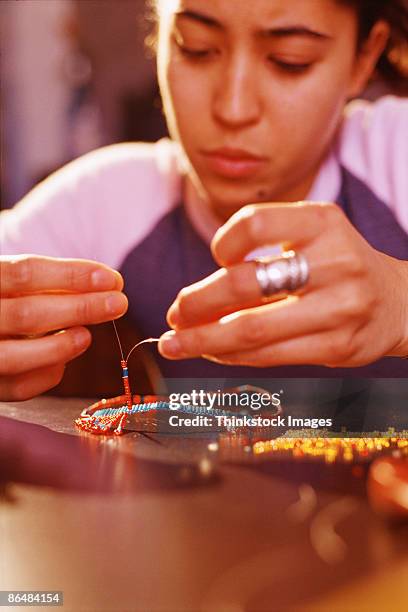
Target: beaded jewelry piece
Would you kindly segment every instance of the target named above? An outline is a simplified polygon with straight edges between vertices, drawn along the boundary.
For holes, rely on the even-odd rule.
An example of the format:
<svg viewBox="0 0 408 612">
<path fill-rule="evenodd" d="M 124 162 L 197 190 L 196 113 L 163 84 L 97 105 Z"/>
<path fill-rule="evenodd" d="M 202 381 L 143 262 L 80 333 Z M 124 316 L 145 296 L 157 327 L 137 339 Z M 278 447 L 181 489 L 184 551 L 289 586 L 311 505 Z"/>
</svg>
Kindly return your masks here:
<svg viewBox="0 0 408 612">
<path fill-rule="evenodd" d="M 75 420 L 75 425 L 81 430 L 95 434 L 110 435 L 120 435 L 124 433 L 124 426 L 129 416 L 146 414 L 152 418 L 160 412 L 173 412 L 165 396 L 153 395 L 132 395 L 130 387 L 128 371 L 128 362 L 131 355 L 136 348 L 145 343 L 158 342 L 158 338 L 148 338 L 138 343 L 131 349 L 125 359 L 123 350 L 116 326 L 112 320 L 121 355 L 122 378 L 124 390 L 124 395 L 98 401 L 82 411 L 80 417 Z M 230 416 L 230 412 L 220 409 L 189 405 L 180 405 L 177 412 L 194 416 Z"/>
<path fill-rule="evenodd" d="M 164 403 L 164 399 L 157 396 L 148 396 L 132 395 L 129 382 L 128 367 L 128 362 L 131 355 L 136 348 L 145 343 L 158 342 L 157 338 L 149 338 L 138 343 L 130 350 L 125 359 L 122 346 L 115 322 L 116 321 L 112 321 L 115 333 L 119 346 L 121 357 L 122 378 L 124 390 L 124 395 L 102 400 L 93 404 L 82 412 L 79 418 L 75 420 L 75 424 L 78 428 L 91 433 L 108 435 L 110 434 L 121 435 L 128 415 L 151 410 L 157 410 L 159 404 Z"/>
<path fill-rule="evenodd" d="M 146 412 L 151 416 L 159 411 L 166 412 L 175 412 L 171 408 L 165 397 L 153 395 L 133 395 L 131 407 L 128 404 L 128 399 L 126 395 L 122 395 L 111 399 L 104 399 L 95 403 L 81 413 L 81 416 L 75 422 L 80 429 L 96 434 L 102 434 L 107 435 L 113 432 L 114 434 L 119 435 L 123 433 L 124 423 L 129 415 L 141 415 Z M 230 416 L 229 412 L 219 409 L 211 409 L 198 406 L 186 405 L 181 405 L 177 410 L 178 413 L 194 416 Z"/>
</svg>

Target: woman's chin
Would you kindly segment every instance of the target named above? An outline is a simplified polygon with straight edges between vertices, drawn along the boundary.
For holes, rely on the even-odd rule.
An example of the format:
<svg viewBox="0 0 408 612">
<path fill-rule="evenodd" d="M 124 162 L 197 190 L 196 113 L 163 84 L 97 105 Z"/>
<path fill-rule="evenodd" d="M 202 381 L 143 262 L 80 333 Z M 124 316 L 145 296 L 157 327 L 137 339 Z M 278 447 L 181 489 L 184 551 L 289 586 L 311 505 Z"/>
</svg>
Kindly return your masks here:
<svg viewBox="0 0 408 612">
<path fill-rule="evenodd" d="M 214 209 L 223 213 L 223 217 L 230 216 L 245 205 L 259 203 L 274 202 L 273 192 L 270 187 L 264 188 L 261 186 L 251 186 L 253 187 L 243 186 L 239 187 L 235 186 L 231 188 L 226 187 L 222 190 L 211 189 L 205 190 Z"/>
<path fill-rule="evenodd" d="M 200 176 L 196 173 L 192 173 L 189 177 L 188 186 L 199 198 L 210 203 L 211 207 L 221 219 L 226 219 L 247 204 L 263 203 L 277 201 L 277 190 L 271 187 L 270 182 L 253 181 L 233 180 L 220 180 L 211 176 L 204 175 Z"/>
</svg>

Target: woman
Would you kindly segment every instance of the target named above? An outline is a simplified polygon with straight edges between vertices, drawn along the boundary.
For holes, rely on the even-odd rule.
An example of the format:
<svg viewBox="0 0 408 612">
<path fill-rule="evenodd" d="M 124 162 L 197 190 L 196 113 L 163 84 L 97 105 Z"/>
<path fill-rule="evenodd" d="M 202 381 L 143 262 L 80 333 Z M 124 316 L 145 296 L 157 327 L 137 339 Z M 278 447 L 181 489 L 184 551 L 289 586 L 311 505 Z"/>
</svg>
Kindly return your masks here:
<svg viewBox="0 0 408 612">
<path fill-rule="evenodd" d="M 61 379 L 64 363 L 86 349 L 91 339 L 84 325 L 120 317 L 127 308 L 120 276 L 108 267 L 119 269 L 125 281 L 131 316 L 146 336 L 162 336 L 159 345 L 163 373 L 168 376 L 260 376 L 408 375 L 408 330 L 408 222 L 406 164 L 408 160 L 407 103 L 390 97 L 373 104 L 357 103 L 343 111 L 347 101 L 360 95 L 377 66 L 384 72 L 396 74 L 387 57 L 396 52 L 407 31 L 407 11 L 402 2 L 351 0 L 264 0 L 158 1 L 158 75 L 171 139 L 152 145 L 131 144 L 108 147 L 77 160 L 34 189 L 15 209 L 2 217 L 2 249 L 8 255 L 28 252 L 53 258 L 5 258 L 2 264 L 2 292 L 0 394 L 4 398 L 26 398 L 51 387 Z M 269 265 L 245 261 L 248 257 L 271 254 L 271 245 L 281 244 L 289 256 Z M 289 293 L 288 299 L 276 301 L 276 273 Z M 105 264 L 55 258 L 92 258 Z M 44 332 L 61 329 L 65 332 L 43 337 Z"/>
</svg>

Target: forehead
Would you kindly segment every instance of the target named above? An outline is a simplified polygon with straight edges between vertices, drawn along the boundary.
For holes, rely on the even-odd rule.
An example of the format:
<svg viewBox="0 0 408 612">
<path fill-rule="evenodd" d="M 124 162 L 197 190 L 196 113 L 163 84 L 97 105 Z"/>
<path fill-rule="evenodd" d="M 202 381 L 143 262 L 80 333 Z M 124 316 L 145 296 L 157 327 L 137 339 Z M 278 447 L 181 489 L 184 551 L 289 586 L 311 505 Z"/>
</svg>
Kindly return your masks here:
<svg viewBox="0 0 408 612">
<path fill-rule="evenodd" d="M 257 30 L 271 24 L 278 27 L 297 24 L 308 27 L 318 26 L 326 28 L 336 21 L 337 9 L 340 13 L 342 8 L 335 0 L 159 0 L 159 13 L 162 18 L 186 11 L 208 16 L 223 25 L 225 29 L 241 28 Z"/>
</svg>

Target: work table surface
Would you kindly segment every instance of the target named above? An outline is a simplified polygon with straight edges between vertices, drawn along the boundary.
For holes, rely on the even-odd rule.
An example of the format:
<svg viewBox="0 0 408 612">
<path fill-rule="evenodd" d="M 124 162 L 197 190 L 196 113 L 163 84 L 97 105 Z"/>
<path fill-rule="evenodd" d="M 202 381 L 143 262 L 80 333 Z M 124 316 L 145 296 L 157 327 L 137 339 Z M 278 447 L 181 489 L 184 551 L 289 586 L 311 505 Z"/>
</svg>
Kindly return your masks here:
<svg viewBox="0 0 408 612">
<path fill-rule="evenodd" d="M 327 465 L 319 461 L 269 458 L 257 462 L 234 441 L 222 453 L 209 435 L 180 436 L 133 432 L 116 439 L 83 434 L 74 427 L 74 420 L 90 400 L 41 397 L 24 403 L 0 403 L 0 479 L 3 483 L 0 501 L 0 590 L 64 590 L 64 611 L 200 612 L 279 611 L 291 609 L 321 611 L 405 610 L 408 597 L 408 526 L 393 526 L 376 516 L 369 506 L 365 491 L 365 469 L 358 476 L 352 465 Z"/>
</svg>

